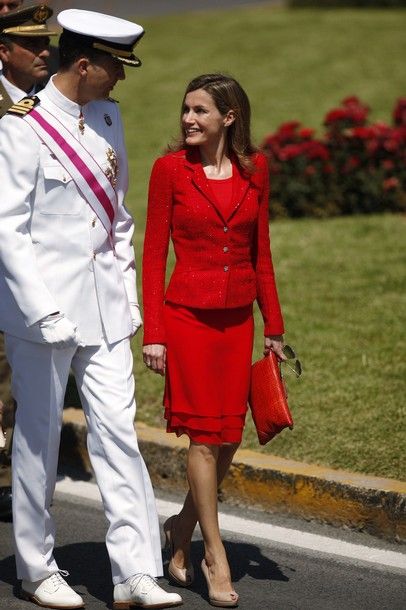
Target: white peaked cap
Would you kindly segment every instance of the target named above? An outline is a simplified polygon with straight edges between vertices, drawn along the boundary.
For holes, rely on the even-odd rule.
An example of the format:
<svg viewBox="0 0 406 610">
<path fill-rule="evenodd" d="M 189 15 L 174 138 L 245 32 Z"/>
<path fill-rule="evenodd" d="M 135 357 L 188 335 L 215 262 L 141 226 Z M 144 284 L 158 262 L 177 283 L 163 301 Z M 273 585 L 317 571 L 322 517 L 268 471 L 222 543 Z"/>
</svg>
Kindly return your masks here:
<svg viewBox="0 0 406 610">
<path fill-rule="evenodd" d="M 57 17 L 57 21 L 64 29 L 77 35 L 83 36 L 92 47 L 109 53 L 128 65 L 137 66 L 141 64 L 140 60 L 134 56 L 132 52 L 133 48 L 145 33 L 143 27 L 133 22 L 110 15 L 92 11 L 77 9 L 68 9 L 60 12 Z"/>
</svg>

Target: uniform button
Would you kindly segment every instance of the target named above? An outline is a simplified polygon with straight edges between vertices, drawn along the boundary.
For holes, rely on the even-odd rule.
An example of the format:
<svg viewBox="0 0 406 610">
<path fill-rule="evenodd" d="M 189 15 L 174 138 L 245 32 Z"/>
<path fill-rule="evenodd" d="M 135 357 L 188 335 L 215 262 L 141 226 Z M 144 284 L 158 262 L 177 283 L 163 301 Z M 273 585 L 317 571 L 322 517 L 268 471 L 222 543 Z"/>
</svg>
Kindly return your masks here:
<svg viewBox="0 0 406 610">
<path fill-rule="evenodd" d="M 229 250 L 230 249 L 226 246 L 223 247 L 223 252 L 227 253 Z"/>
<path fill-rule="evenodd" d="M 94 217 L 91 224 L 93 228 L 94 226 L 95 228 L 96 222 L 96 217 Z"/>
<path fill-rule="evenodd" d="M 94 261 L 96 258 L 96 254 L 97 253 L 93 252 L 93 257 Z"/>
<path fill-rule="evenodd" d="M 229 268 L 226 264 L 226 266 L 224 266 L 224 272 L 226 272 L 230 269 Z"/>
<path fill-rule="evenodd" d="M 226 226 L 224 226 L 223 229 L 225 233 L 228 231 L 228 227 Z"/>
</svg>

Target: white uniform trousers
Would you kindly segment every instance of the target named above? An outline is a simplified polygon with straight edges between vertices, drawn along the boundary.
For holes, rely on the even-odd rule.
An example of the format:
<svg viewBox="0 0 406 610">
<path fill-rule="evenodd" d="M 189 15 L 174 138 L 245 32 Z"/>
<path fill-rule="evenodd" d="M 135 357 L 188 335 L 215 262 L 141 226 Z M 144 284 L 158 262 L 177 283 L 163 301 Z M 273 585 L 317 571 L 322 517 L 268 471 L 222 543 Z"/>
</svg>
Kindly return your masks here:
<svg viewBox="0 0 406 610">
<path fill-rule="evenodd" d="M 12 458 L 13 478 L 13 515 L 17 572 L 18 578 L 33 581 L 41 580 L 59 569 L 53 556 L 55 528 L 50 508 L 55 488 L 64 396 L 70 367 L 72 367 L 84 409 L 88 430 L 88 449 L 109 524 L 106 541 L 112 569 L 113 583 L 116 584 L 139 572 L 159 576 L 163 575 L 158 517 L 150 478 L 139 450 L 133 424 L 135 415 L 134 384 L 130 343 L 128 339 L 109 345 L 62 349 L 23 340 L 10 335 L 5 335 L 6 353 L 12 368 L 12 386 L 17 405 Z"/>
</svg>

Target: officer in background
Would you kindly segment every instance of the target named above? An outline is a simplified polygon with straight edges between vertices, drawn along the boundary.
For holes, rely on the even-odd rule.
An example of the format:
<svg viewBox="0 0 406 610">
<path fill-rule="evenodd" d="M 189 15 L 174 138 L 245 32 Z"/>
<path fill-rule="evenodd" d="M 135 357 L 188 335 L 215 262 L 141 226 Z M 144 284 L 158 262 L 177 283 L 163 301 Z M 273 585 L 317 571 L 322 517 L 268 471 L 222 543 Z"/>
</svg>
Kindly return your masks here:
<svg viewBox="0 0 406 610">
<path fill-rule="evenodd" d="M 29 93 L 34 93 L 36 87 L 48 78 L 49 37 L 57 34 L 56 30 L 49 27 L 46 23 L 53 11 L 45 5 L 38 5 L 21 8 L 22 1 L 0 0 L 0 119 L 11 106 Z M 10 391 L 10 369 L 5 356 L 3 337 L 0 333 L 0 519 L 10 519 L 12 511 L 11 478 L 11 455 L 12 433 L 15 404 Z"/>
<path fill-rule="evenodd" d="M 17 9 L 22 6 L 23 0 L 0 0 L 0 15 L 4 14 L 10 11 Z"/>
<path fill-rule="evenodd" d="M 0 122 L 0 171 L 4 201 L 0 207 L 0 295 L 0 327 L 5 333 L 6 354 L 13 372 L 13 392 L 18 403 L 13 446 L 13 525 L 15 541 L 17 576 L 22 580 L 21 595 L 39 605 L 54 608 L 82 608 L 83 600 L 68 584 L 54 556 L 55 524 L 50 509 L 55 487 L 64 395 L 70 367 L 74 372 L 88 427 L 88 449 L 109 524 L 106 540 L 112 570 L 114 608 L 128 608 L 134 604 L 146 608 L 165 608 L 183 603 L 179 594 L 165 592 L 154 579 L 163 575 L 158 516 L 150 478 L 140 453 L 134 428 L 135 406 L 130 340 L 141 324 L 137 295 L 134 253 L 131 241 L 135 225 L 124 204 L 128 183 L 128 165 L 119 107 L 109 96 L 117 81 L 125 78 L 124 65 L 136 67 L 141 63 L 132 50 L 145 31 L 141 26 L 120 18 L 72 8 L 57 15 L 63 30 L 59 42 L 60 68 L 43 90 L 14 104 Z"/>
</svg>

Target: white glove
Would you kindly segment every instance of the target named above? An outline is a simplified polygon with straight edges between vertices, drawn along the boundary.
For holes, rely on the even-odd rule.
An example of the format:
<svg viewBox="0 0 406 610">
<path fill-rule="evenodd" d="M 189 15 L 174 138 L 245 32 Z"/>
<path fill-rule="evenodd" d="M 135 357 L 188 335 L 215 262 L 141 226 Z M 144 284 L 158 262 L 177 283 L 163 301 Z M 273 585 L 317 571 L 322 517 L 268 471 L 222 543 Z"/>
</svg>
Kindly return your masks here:
<svg viewBox="0 0 406 610">
<path fill-rule="evenodd" d="M 139 309 L 139 305 L 135 303 L 130 302 L 129 305 L 130 305 L 130 309 L 132 321 L 132 331 L 131 336 L 134 336 L 142 325 L 142 321 Z"/>
<path fill-rule="evenodd" d="M 82 345 L 80 337 L 77 331 L 77 326 L 62 314 L 58 312 L 47 316 L 38 322 L 40 331 L 42 338 L 42 342 L 52 346 L 58 349 L 60 349 Z"/>
</svg>

